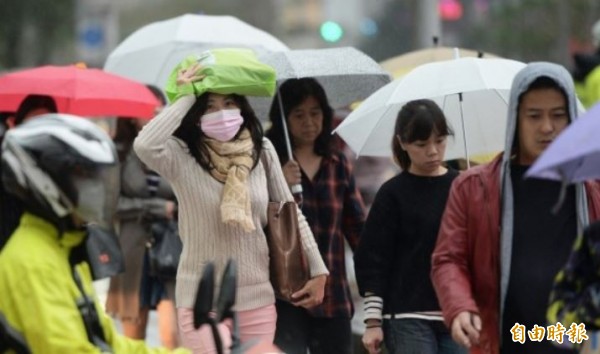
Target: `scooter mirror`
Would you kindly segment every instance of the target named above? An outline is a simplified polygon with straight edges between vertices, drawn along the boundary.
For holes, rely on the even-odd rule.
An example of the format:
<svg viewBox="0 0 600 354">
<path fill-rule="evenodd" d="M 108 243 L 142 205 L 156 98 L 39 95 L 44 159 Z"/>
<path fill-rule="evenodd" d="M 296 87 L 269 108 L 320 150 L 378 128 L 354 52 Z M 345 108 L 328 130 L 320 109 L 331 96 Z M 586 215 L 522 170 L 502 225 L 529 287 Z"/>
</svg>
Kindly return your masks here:
<svg viewBox="0 0 600 354">
<path fill-rule="evenodd" d="M 216 306 L 216 314 L 217 322 L 222 322 L 224 319 L 233 317 L 232 309 L 235 303 L 237 280 L 237 265 L 234 259 L 229 259 L 223 274 L 218 298 Z"/>
<path fill-rule="evenodd" d="M 198 329 L 203 324 L 209 323 L 210 320 L 209 315 L 213 307 L 214 289 L 214 264 L 210 262 L 205 265 L 201 279 L 199 283 L 193 311 L 194 323 L 194 328 Z"/>
</svg>

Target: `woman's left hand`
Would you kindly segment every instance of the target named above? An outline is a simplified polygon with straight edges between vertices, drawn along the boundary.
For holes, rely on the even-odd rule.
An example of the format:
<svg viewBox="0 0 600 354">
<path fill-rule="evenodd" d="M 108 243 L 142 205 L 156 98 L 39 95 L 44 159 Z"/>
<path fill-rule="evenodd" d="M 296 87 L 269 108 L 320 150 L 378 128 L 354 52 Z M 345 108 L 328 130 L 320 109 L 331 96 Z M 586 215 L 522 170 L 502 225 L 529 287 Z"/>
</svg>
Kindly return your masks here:
<svg viewBox="0 0 600 354">
<path fill-rule="evenodd" d="M 167 219 L 171 220 L 175 218 L 175 214 L 177 210 L 177 205 L 172 201 L 167 201 L 165 204 L 165 215 Z"/>
<path fill-rule="evenodd" d="M 291 298 L 299 300 L 293 302 L 293 305 L 303 307 L 307 309 L 314 307 L 322 303 L 324 295 L 324 289 L 327 279 L 327 275 L 319 275 L 309 280 L 302 289 L 293 294 Z"/>
<path fill-rule="evenodd" d="M 282 166 L 282 169 L 287 183 L 290 186 L 301 184 L 301 172 L 299 164 L 293 160 L 289 160 L 286 164 Z"/>
</svg>

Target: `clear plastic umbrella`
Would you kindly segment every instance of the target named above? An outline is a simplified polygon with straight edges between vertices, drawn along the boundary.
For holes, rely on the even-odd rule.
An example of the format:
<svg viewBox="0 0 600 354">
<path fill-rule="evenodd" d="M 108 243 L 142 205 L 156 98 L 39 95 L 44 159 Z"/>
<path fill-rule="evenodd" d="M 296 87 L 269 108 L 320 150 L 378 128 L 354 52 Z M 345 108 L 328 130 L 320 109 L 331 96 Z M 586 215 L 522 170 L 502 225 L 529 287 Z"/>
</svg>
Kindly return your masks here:
<svg viewBox="0 0 600 354">
<path fill-rule="evenodd" d="M 294 50 L 259 54 L 259 60 L 275 68 L 277 75 L 277 82 L 281 83 L 289 79 L 311 77 L 316 79 L 323 87 L 328 97 L 330 105 L 335 109 L 343 107 L 367 97 L 374 92 L 391 81 L 391 77 L 381 66 L 365 53 L 353 47 L 339 47 L 337 48 Z M 260 119 L 266 119 L 272 100 L 261 98 L 251 98 L 252 106 Z"/>
<path fill-rule="evenodd" d="M 202 52 L 211 48 L 236 47 L 250 48 L 257 52 L 284 51 L 289 49 L 285 44 L 270 34 L 232 16 L 214 16 L 206 15 L 186 14 L 181 16 L 149 24 L 135 31 L 122 42 L 110 53 L 104 66 L 106 71 L 118 74 L 142 82 L 164 87 L 171 70 L 188 55 Z"/>
<path fill-rule="evenodd" d="M 322 85 L 327 95 L 330 104 L 334 109 L 343 107 L 369 96 L 373 92 L 390 82 L 391 78 L 389 74 L 383 70 L 379 64 L 366 54 L 353 47 L 337 47 L 339 48 L 293 50 L 282 52 L 264 53 L 258 57 L 263 62 L 272 66 L 276 71 L 278 84 L 290 79 L 305 78 L 314 78 Z M 259 119 L 266 120 L 273 99 L 257 98 L 248 98 Z M 292 152 L 285 117 L 281 117 L 284 130 L 289 159 L 292 160 Z M 301 185 L 292 186 L 292 192 L 297 193 L 301 191 Z M 281 99 L 280 95 L 276 96 Z"/>
</svg>

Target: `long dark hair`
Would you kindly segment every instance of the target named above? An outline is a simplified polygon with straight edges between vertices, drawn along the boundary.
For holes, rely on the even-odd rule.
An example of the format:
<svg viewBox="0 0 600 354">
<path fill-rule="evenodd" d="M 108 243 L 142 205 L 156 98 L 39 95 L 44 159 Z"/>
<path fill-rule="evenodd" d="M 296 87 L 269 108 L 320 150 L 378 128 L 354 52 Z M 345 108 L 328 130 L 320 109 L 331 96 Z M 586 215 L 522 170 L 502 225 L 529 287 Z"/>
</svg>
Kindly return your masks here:
<svg viewBox="0 0 600 354">
<path fill-rule="evenodd" d="M 120 162 L 123 162 L 131 150 L 133 142 L 136 137 L 138 133 L 135 118 L 123 117 L 118 117 L 116 122 L 115 135 L 113 139 L 117 150 Z"/>
<path fill-rule="evenodd" d="M 136 122 L 137 119 L 132 117 L 117 117 L 115 133 L 113 140 L 116 146 L 120 162 L 123 162 L 131 150 L 134 140 L 138 134 L 138 128 Z M 157 87 L 148 83 L 146 86 L 155 96 L 158 99 L 162 106 L 166 106 L 166 99 L 163 92 Z"/>
<path fill-rule="evenodd" d="M 200 119 L 206 112 L 210 93 L 209 91 L 196 98 L 196 101 L 185 115 L 180 125 L 172 135 L 185 142 L 189 149 L 191 154 L 202 168 L 208 171 L 214 168 L 209 155 L 205 141 L 207 137 L 198 126 Z M 254 159 L 253 169 L 256 165 L 262 150 L 262 140 L 264 135 L 261 123 L 258 119 L 245 96 L 233 94 L 227 96 L 232 98 L 240 109 L 244 121 L 241 126 L 236 138 L 244 128 L 249 130 L 254 147 L 253 159 Z"/>
<path fill-rule="evenodd" d="M 36 109 L 43 108 L 52 113 L 58 112 L 57 107 L 55 100 L 51 97 L 46 95 L 34 95 L 36 94 L 26 96 L 19 106 L 15 114 L 15 125 L 18 125 L 22 123 L 27 115 L 32 111 Z"/>
<path fill-rule="evenodd" d="M 400 166 L 404 170 L 408 170 L 411 164 L 410 156 L 401 146 L 399 139 L 404 143 L 411 143 L 418 140 L 428 140 L 433 132 L 442 137 L 455 134 L 449 126 L 443 112 L 434 101 L 426 99 L 421 99 L 408 102 L 402 107 L 397 116 L 392 141 L 392 148 L 394 159 Z"/>
<path fill-rule="evenodd" d="M 333 116 L 333 110 L 330 106 L 325 92 L 322 86 L 313 78 L 302 78 L 300 79 L 291 79 L 284 82 L 279 88 L 278 92 L 274 98 L 270 108 L 269 117 L 271 126 L 266 135 L 273 144 L 282 163 L 287 162 L 288 158 L 282 121 L 283 116 L 289 123 L 289 113 L 296 107 L 301 104 L 309 97 L 314 97 L 318 102 L 322 111 L 323 120 L 322 125 L 322 131 L 315 141 L 314 148 L 314 152 L 320 156 L 329 156 L 332 152 L 332 136 L 331 136 Z M 281 96 L 284 113 L 282 116 L 279 103 L 279 94 Z M 295 145 L 293 137 L 290 135 L 290 141 L 293 149 Z"/>
</svg>

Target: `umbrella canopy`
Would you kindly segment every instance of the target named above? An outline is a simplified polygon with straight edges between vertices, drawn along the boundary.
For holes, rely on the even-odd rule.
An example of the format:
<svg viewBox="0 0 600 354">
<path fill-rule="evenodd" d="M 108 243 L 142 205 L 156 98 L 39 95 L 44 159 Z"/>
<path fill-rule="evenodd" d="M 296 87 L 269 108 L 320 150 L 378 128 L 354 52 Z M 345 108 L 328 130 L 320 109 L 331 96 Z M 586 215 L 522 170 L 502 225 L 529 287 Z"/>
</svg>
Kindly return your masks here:
<svg viewBox="0 0 600 354">
<path fill-rule="evenodd" d="M 8 111 L 15 112 L 24 98 L 31 94 L 46 95 L 54 98 L 59 112 L 85 116 L 115 115 L 142 118 L 150 118 L 155 114 L 155 109 L 159 104 L 158 100 L 148 88 L 142 84 L 117 75 L 111 74 L 98 69 L 89 69 L 74 65 L 69 66 L 45 66 L 18 71 L 0 76 L 0 111 Z"/>
<path fill-rule="evenodd" d="M 380 62 L 381 66 L 395 78 L 403 76 L 418 66 L 423 64 L 465 57 L 498 58 L 498 56 L 493 54 L 469 49 L 450 47 L 437 46 L 430 48 L 422 49 L 410 52 L 390 58 Z"/>
<path fill-rule="evenodd" d="M 575 183 L 587 180 L 600 178 L 600 125 L 600 104 L 597 104 L 581 116 L 564 130 L 540 156 L 526 173 L 526 177 L 536 177 L 555 180 L 562 180 L 568 183 Z"/>
<path fill-rule="evenodd" d="M 275 68 L 278 84 L 290 79 L 311 77 L 316 79 L 323 87 L 327 94 L 330 105 L 334 108 L 340 108 L 367 97 L 378 89 L 390 82 L 391 78 L 371 57 L 353 47 L 337 47 L 339 48 L 293 50 L 282 52 L 266 53 L 259 55 L 259 60 Z M 256 98 L 250 98 L 251 104 L 260 119 L 266 119 L 272 99 Z"/>
<path fill-rule="evenodd" d="M 105 71 L 116 73 L 144 83 L 149 83 L 162 87 L 166 84 L 168 76 L 173 68 L 186 57 L 191 54 L 197 54 L 211 48 L 228 47 L 238 47 L 249 48 L 259 52 L 289 50 L 287 46 L 270 34 L 232 16 L 217 16 L 186 14 L 181 16 L 149 24 L 135 31 L 122 42 L 110 53 L 104 66 Z"/>
<path fill-rule="evenodd" d="M 451 60 L 425 64 L 418 67 L 402 78 L 398 79 L 383 87 L 369 97 L 338 126 L 335 130 L 358 155 L 375 156 L 392 156 L 391 144 L 396 118 L 400 109 L 406 102 L 417 99 L 432 99 L 441 107 L 455 133 L 455 139 L 449 139 L 446 152 L 446 159 L 464 158 L 469 159 L 470 154 L 477 155 L 489 154 L 503 149 L 506 125 L 507 104 L 513 77 L 525 64 L 517 61 L 502 59 L 459 58 Z"/>
</svg>

